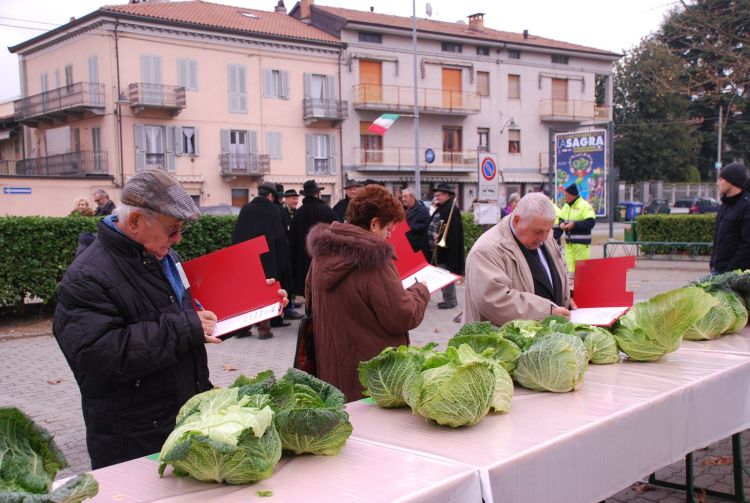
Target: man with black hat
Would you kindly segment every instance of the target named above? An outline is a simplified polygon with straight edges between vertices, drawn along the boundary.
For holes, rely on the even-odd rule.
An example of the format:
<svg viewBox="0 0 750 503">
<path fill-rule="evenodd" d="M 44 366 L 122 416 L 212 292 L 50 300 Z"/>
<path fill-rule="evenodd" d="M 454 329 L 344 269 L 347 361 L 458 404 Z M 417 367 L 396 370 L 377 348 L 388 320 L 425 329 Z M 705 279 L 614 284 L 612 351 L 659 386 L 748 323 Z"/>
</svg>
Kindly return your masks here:
<svg viewBox="0 0 750 503">
<path fill-rule="evenodd" d="M 289 228 L 291 225 L 291 220 L 296 212 L 299 201 L 299 195 L 295 189 L 289 189 L 284 192 L 284 200 L 283 204 L 284 208 L 287 213 L 288 217 L 288 222 L 289 224 L 286 229 L 287 233 L 289 232 Z"/>
<path fill-rule="evenodd" d="M 440 183 L 434 191 L 437 207 L 432 215 L 428 229 L 428 240 L 432 261 L 435 265 L 458 275 L 464 275 L 464 234 L 460 210 L 457 206 L 453 209 L 455 202 L 455 192 L 448 184 Z M 438 309 L 451 309 L 457 306 L 455 284 L 452 283 L 442 289 L 443 301 L 438 303 Z M 438 246 L 445 235 L 445 246 Z"/>
<path fill-rule="evenodd" d="M 75 377 L 80 389 L 88 452 L 94 469 L 100 468 L 158 452 L 175 425 L 176 416 L 181 406 L 195 394 L 211 389 L 205 344 L 221 342 L 212 336 L 217 316 L 196 306 L 179 273 L 179 256 L 170 248 L 180 241 L 189 224 L 201 216 L 197 206 L 175 178 L 164 170 L 146 170 L 136 174 L 123 187 L 120 203 L 113 213 L 99 221 L 96 240 L 71 263 L 60 284 L 53 324 L 53 333 Z"/>
<path fill-rule="evenodd" d="M 349 180 L 345 182 L 344 188 L 345 192 L 345 197 L 337 202 L 333 207 L 333 211 L 335 214 L 338 221 L 344 222 L 347 209 L 350 201 L 359 189 L 363 186 L 359 181 Z"/>
<path fill-rule="evenodd" d="M 592 230 L 595 224 L 595 213 L 591 205 L 582 197 L 575 182 L 565 187 L 565 203 L 560 211 L 560 222 L 558 227 L 565 233 L 566 241 L 563 249 L 568 270 L 572 278 L 575 272 L 576 261 L 589 259 L 592 239 Z"/>
<path fill-rule="evenodd" d="M 719 274 L 739 269 L 750 269 L 750 196 L 745 190 L 747 179 L 747 171 L 744 165 L 738 162 L 733 162 L 723 167 L 719 172 L 717 182 L 722 204 L 716 218 L 713 245 L 713 251 L 710 262 L 710 269 L 712 274 Z"/>
<path fill-rule="evenodd" d="M 304 296 L 305 280 L 311 261 L 306 246 L 306 237 L 311 228 L 318 223 L 330 223 L 336 220 L 336 216 L 332 210 L 320 197 L 320 193 L 323 189 L 313 180 L 308 180 L 303 185 L 303 190 L 299 193 L 303 196 L 302 205 L 296 212 L 293 218 L 289 233 L 290 237 L 291 258 L 293 277 L 293 294 Z"/>
</svg>

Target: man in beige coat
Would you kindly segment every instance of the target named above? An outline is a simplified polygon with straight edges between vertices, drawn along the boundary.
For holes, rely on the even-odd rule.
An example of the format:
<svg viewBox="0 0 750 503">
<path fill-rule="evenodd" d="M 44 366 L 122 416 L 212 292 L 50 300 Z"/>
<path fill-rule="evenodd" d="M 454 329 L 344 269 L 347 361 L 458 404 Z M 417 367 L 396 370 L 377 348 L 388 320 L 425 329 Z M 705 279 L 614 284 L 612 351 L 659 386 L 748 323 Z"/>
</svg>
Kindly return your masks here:
<svg viewBox="0 0 750 503">
<path fill-rule="evenodd" d="M 514 211 L 478 239 L 469 253 L 466 265 L 465 322 L 489 321 L 498 326 L 515 319 L 540 320 L 550 315 L 570 316 L 569 308 L 574 307 L 570 294 L 570 287 L 561 253 L 550 232 L 555 221 L 555 212 L 551 202 L 541 193 L 531 193 L 523 197 Z"/>
</svg>

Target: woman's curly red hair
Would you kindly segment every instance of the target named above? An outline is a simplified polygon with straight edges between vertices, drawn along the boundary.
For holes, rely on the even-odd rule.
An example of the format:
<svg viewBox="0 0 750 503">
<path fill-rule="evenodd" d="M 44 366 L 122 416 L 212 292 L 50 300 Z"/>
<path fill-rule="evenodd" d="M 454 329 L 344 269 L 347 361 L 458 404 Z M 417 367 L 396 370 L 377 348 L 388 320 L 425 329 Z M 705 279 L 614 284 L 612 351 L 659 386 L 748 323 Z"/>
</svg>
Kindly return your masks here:
<svg viewBox="0 0 750 503">
<path fill-rule="evenodd" d="M 364 187 L 359 190 L 349 203 L 345 218 L 347 222 L 365 229 L 369 229 L 372 218 L 378 218 L 382 226 L 389 224 L 400 222 L 405 220 L 405 213 L 402 205 L 400 201 L 383 187 L 379 185 L 370 184 Z"/>
</svg>

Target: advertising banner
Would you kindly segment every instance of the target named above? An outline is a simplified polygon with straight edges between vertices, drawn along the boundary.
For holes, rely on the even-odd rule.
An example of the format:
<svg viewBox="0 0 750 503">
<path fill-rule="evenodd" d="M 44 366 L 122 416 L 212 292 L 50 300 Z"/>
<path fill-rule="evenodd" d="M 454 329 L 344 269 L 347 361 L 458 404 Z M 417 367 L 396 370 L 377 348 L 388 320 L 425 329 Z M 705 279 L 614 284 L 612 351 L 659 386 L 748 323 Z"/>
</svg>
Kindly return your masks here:
<svg viewBox="0 0 750 503">
<path fill-rule="evenodd" d="M 597 216 L 607 216 L 607 182 L 606 177 L 607 145 L 606 130 L 593 130 L 589 131 L 555 134 L 555 200 L 559 207 L 564 203 L 564 188 L 576 182 L 581 196 L 591 204 Z"/>
</svg>

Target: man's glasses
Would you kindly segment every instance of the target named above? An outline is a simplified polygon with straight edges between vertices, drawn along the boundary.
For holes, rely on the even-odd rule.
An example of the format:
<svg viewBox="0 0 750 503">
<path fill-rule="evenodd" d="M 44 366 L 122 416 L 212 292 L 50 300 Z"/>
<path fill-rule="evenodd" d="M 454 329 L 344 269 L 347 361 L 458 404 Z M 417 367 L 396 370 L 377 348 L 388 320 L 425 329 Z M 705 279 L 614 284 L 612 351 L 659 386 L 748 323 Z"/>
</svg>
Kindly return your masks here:
<svg viewBox="0 0 750 503">
<path fill-rule="evenodd" d="M 173 226 L 165 227 L 165 231 L 170 239 L 174 238 L 178 235 L 184 235 L 188 230 L 192 224 L 191 222 L 181 222 L 175 229 Z"/>
</svg>

